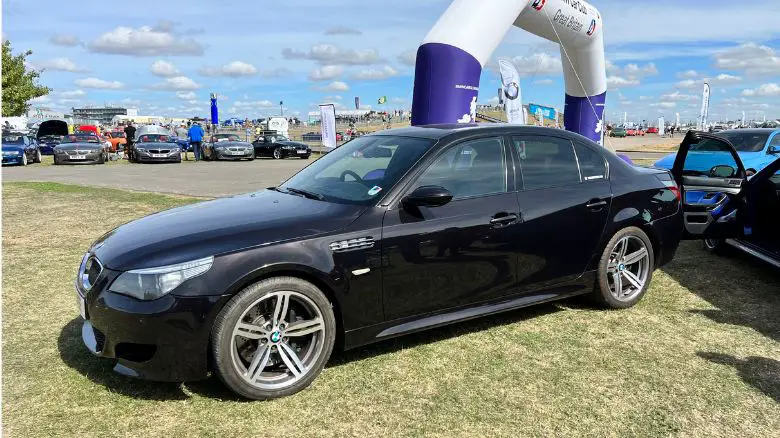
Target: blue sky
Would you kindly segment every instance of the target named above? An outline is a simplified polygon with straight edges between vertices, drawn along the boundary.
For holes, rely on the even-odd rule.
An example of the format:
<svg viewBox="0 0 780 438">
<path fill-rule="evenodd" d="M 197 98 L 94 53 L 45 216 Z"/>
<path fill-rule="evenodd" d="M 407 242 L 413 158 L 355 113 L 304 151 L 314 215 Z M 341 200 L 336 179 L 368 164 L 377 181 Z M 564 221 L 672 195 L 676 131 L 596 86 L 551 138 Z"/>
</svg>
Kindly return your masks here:
<svg viewBox="0 0 780 438">
<path fill-rule="evenodd" d="M 415 49 L 450 2 L 437 0 L 378 2 L 349 0 L 264 2 L 239 0 L 221 4 L 196 0 L 141 0 L 129 3 L 85 0 L 76 2 L 3 0 L 3 34 L 17 50 L 32 49 L 31 65 L 45 69 L 41 80 L 55 91 L 35 104 L 64 112 L 72 106 L 114 104 L 138 108 L 142 114 L 177 116 L 207 115 L 209 92 L 220 93 L 220 116 L 255 117 L 279 113 L 279 101 L 284 100 L 285 114 L 305 114 L 326 100 L 351 110 L 355 96 L 376 109 L 378 96 L 388 96 L 387 109 L 411 107 Z M 780 118 L 780 1 L 670 0 L 593 0 L 603 17 L 608 64 L 609 87 L 606 116 L 614 120 L 626 112 L 632 120 L 654 119 L 662 115 L 670 120 L 678 111 L 684 120 L 693 119 L 699 108 L 703 80 L 713 83 L 711 119 L 738 119 L 744 110 L 750 118 Z M 493 66 L 498 57 L 512 57 L 522 73 L 523 101 L 562 107 L 564 93 L 558 46 L 517 29 L 511 29 L 482 73 L 479 102 L 493 102 L 500 82 Z"/>
</svg>

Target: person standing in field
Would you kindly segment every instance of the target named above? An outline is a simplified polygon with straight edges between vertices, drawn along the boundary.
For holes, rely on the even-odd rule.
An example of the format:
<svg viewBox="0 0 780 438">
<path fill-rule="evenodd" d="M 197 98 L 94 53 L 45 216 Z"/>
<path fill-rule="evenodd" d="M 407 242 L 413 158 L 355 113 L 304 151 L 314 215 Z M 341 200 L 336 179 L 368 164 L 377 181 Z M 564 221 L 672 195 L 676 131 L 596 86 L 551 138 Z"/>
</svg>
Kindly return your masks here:
<svg viewBox="0 0 780 438">
<path fill-rule="evenodd" d="M 194 123 L 190 128 L 188 132 L 189 141 L 192 146 L 195 157 L 195 161 L 200 161 L 201 157 L 201 144 L 204 134 L 203 130 L 198 123 Z"/>
</svg>

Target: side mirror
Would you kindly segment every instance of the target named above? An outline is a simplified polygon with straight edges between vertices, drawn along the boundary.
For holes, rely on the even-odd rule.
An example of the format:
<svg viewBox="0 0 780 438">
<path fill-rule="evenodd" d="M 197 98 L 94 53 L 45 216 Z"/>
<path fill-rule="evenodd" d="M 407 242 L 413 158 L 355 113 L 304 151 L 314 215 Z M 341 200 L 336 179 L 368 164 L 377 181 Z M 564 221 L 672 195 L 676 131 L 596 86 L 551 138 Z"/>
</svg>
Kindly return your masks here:
<svg viewBox="0 0 780 438">
<path fill-rule="evenodd" d="M 414 207 L 435 207 L 442 206 L 448 203 L 452 200 L 453 196 L 451 192 L 444 188 L 439 186 L 420 186 L 411 193 L 402 199 L 402 204 L 405 208 Z"/>
<path fill-rule="evenodd" d="M 736 174 L 736 170 L 732 167 L 727 165 L 718 165 L 713 167 L 712 167 L 710 171 L 710 175 L 714 177 L 728 178 L 732 177 Z"/>
<path fill-rule="evenodd" d="M 774 154 L 772 155 L 779 154 L 780 154 L 780 146 L 770 146 L 768 150 L 768 154 Z"/>
</svg>

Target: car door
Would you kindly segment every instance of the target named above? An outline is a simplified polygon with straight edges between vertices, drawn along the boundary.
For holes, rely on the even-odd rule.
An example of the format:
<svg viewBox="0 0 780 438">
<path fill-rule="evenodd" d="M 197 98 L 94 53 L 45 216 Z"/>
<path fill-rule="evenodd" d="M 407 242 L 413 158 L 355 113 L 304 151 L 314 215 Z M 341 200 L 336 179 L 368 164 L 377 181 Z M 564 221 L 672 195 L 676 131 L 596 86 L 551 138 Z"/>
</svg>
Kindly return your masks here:
<svg viewBox="0 0 780 438">
<path fill-rule="evenodd" d="M 518 165 L 521 187 L 517 194 L 524 230 L 519 250 L 518 280 L 520 293 L 528 293 L 574 279 L 582 275 L 596 252 L 609 215 L 612 199 L 607 165 L 602 152 L 585 143 L 573 142 L 569 138 L 546 135 L 519 135 L 510 137 Z"/>
<path fill-rule="evenodd" d="M 746 209 L 745 195 L 748 185 L 744 166 L 734 146 L 724 138 L 703 132 L 689 131 L 683 140 L 674 162 L 672 173 L 682 192 L 683 205 L 684 239 L 721 238 L 735 238 L 744 235 L 745 218 L 748 213 Z"/>
<path fill-rule="evenodd" d="M 511 159 L 502 136 L 493 136 L 464 141 L 447 147 L 438 154 L 408 188 L 408 194 L 420 187 L 443 187 L 453 195 L 452 200 L 443 206 L 406 208 L 402 205 L 393 206 L 386 212 L 383 222 L 382 254 L 384 262 L 383 279 L 385 314 L 389 320 L 423 314 L 490 300 L 515 293 L 517 260 L 515 248 L 521 237 L 519 211 L 513 188 L 513 175 L 507 172 L 507 164 Z"/>
</svg>

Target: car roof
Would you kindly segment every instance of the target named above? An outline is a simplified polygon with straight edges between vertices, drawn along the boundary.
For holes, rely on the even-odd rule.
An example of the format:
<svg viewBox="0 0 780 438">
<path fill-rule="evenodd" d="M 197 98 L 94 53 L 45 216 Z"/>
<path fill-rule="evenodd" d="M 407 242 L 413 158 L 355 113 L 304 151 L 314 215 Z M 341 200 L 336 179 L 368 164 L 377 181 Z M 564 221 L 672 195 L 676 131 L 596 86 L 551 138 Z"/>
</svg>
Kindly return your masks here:
<svg viewBox="0 0 780 438">
<path fill-rule="evenodd" d="M 735 133 L 758 134 L 769 134 L 780 131 L 780 128 L 745 128 L 743 129 L 734 129 L 726 130 L 719 132 L 719 134 L 730 133 Z"/>
<path fill-rule="evenodd" d="M 503 123 L 471 123 L 469 124 L 439 124 L 407 127 L 384 130 L 368 134 L 370 136 L 403 136 L 434 139 L 436 140 L 453 135 L 460 134 L 464 136 L 475 133 L 483 133 L 488 134 L 492 133 L 501 135 L 506 133 L 530 135 L 551 135 L 562 136 L 571 138 L 575 136 L 582 137 L 578 135 L 561 129 Z"/>
</svg>

